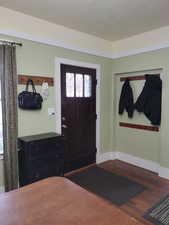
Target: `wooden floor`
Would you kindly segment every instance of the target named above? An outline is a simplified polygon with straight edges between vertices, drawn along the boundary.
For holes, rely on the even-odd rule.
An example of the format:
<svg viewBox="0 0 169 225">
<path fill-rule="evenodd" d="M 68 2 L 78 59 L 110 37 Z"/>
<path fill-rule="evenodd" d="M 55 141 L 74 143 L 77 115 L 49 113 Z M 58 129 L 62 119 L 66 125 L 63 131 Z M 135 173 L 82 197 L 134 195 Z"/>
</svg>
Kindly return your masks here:
<svg viewBox="0 0 169 225">
<path fill-rule="evenodd" d="M 169 194 L 169 180 L 161 178 L 156 174 L 147 170 L 134 166 L 118 160 L 112 160 L 114 161 L 109 161 L 99 164 L 98 166 L 112 172 L 129 178 L 139 183 L 143 184 L 147 188 L 145 191 L 133 198 L 125 204 L 119 207 L 128 214 L 134 217 L 140 221 L 144 224 L 148 225 L 153 224 L 143 218 L 144 213 L 163 197 L 168 194 Z"/>
</svg>

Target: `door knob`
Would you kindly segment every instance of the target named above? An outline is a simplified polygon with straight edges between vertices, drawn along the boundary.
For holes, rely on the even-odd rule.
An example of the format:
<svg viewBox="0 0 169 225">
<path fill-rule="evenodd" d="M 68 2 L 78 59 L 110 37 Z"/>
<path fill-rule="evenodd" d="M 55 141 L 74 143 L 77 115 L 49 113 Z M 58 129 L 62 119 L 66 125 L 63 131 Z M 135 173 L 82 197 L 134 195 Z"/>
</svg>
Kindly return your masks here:
<svg viewBox="0 0 169 225">
<path fill-rule="evenodd" d="M 68 126 L 64 124 L 63 123 L 62 128 L 68 128 Z"/>
<path fill-rule="evenodd" d="M 62 121 L 65 121 L 67 119 L 64 117 L 62 117 Z"/>
</svg>

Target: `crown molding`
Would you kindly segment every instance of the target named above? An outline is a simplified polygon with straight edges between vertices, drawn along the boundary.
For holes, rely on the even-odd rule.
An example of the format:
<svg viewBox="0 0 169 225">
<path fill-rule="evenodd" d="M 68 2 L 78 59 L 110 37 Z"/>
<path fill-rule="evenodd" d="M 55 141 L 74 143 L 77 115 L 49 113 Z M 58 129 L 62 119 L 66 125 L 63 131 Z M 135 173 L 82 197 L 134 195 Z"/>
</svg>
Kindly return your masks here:
<svg viewBox="0 0 169 225">
<path fill-rule="evenodd" d="M 93 50 L 85 48 L 81 48 L 71 45 L 61 42 L 47 39 L 33 35 L 28 34 L 26 33 L 18 32 L 10 30 L 6 30 L 0 29 L 0 33 L 1 35 L 5 35 L 17 38 L 25 39 L 26 40 L 33 41 L 38 43 L 45 44 L 53 46 L 71 50 L 76 51 L 82 53 L 88 54 L 100 57 L 102 57 L 110 59 L 117 59 L 125 57 L 139 54 L 153 51 L 169 47 L 169 42 L 166 42 L 152 46 L 147 47 L 143 48 L 140 48 L 122 53 L 118 54 L 106 54 Z"/>
<path fill-rule="evenodd" d="M 114 54 L 112 55 L 112 59 L 116 59 L 129 56 L 135 55 L 148 52 L 155 51 L 160 49 L 167 48 L 169 47 L 169 42 L 165 42 L 165 43 L 158 44 L 156 45 L 143 48 L 140 48 L 133 50 L 118 54 Z"/>
<path fill-rule="evenodd" d="M 0 29 L 0 34 L 23 39 L 32 41 L 40 43 L 63 48 L 75 51 L 92 55 L 102 57 L 111 59 L 112 57 L 111 53 L 110 55 L 105 53 L 97 52 L 97 51 L 85 48 L 81 48 L 71 45 L 61 42 L 47 39 L 33 35 L 28 34 L 26 33 L 18 32 L 10 30 L 6 30 Z"/>
</svg>

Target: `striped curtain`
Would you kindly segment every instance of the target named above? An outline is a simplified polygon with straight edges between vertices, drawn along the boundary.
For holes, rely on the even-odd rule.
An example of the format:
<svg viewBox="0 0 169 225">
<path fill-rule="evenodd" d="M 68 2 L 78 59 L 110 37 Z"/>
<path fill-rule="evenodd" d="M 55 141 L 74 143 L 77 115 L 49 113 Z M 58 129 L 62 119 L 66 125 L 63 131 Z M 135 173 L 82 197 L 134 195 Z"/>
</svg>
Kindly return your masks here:
<svg viewBox="0 0 169 225">
<path fill-rule="evenodd" d="M 9 191 L 18 188 L 18 165 L 17 142 L 18 129 L 17 102 L 17 80 L 16 63 L 16 59 L 15 46 L 9 45 L 0 45 L 0 72 L 1 86 L 2 106 L 2 110 L 3 132 L 3 136 L 4 158 L 4 173 L 5 191 Z"/>
</svg>

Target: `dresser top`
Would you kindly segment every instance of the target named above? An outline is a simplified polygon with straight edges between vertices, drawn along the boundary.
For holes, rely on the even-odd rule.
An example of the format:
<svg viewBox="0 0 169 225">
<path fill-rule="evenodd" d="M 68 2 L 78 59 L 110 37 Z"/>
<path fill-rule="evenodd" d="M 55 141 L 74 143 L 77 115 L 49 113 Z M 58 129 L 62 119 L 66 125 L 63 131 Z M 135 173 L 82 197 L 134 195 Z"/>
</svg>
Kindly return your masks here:
<svg viewBox="0 0 169 225">
<path fill-rule="evenodd" d="M 51 138 L 56 137 L 60 137 L 63 135 L 59 134 L 58 134 L 54 132 L 49 132 L 51 133 L 46 133 L 34 135 L 29 136 L 19 137 L 18 139 L 25 142 L 29 142 L 38 140 Z"/>
</svg>

